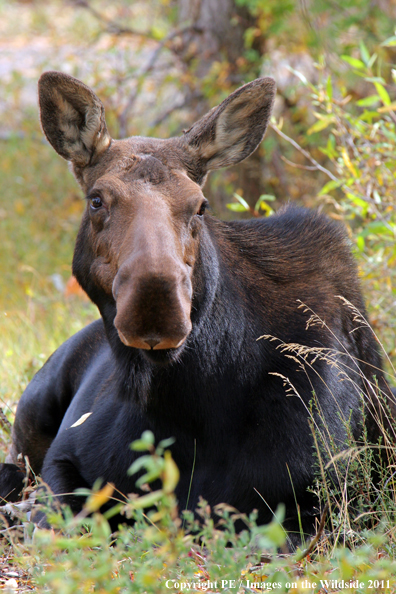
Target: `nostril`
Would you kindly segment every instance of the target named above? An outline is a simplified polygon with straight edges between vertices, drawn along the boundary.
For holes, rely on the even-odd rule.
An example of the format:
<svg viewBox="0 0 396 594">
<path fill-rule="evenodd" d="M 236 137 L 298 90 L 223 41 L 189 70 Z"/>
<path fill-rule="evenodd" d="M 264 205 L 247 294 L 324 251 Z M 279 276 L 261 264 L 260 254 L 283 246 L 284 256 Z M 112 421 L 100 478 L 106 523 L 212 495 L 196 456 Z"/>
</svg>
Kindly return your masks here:
<svg viewBox="0 0 396 594">
<path fill-rule="evenodd" d="M 144 342 L 149 345 L 150 348 L 152 349 L 162 341 L 159 339 L 145 339 Z"/>
</svg>

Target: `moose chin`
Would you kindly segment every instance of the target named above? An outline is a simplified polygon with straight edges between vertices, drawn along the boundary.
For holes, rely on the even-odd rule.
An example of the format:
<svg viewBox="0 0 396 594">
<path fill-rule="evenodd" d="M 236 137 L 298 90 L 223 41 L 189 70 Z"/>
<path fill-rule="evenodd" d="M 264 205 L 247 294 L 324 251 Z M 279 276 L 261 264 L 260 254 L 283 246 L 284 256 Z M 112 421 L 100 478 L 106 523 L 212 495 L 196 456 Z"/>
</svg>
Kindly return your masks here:
<svg viewBox="0 0 396 594">
<path fill-rule="evenodd" d="M 382 433 L 381 397 L 392 398 L 383 376 L 376 342 L 368 326 L 354 323 L 356 312 L 366 315 L 349 240 L 343 227 L 319 213 L 288 206 L 269 218 L 224 223 L 205 212 L 208 204 L 202 190 L 208 171 L 237 164 L 254 152 L 265 134 L 275 95 L 275 80 L 263 77 L 239 88 L 179 137 L 160 139 L 135 137 L 115 141 L 108 133 L 102 102 L 84 83 L 60 72 L 46 72 L 39 80 L 39 99 L 43 131 L 56 152 L 71 163 L 72 170 L 86 197 L 86 207 L 75 246 L 73 273 L 102 316 L 65 342 L 35 376 L 20 399 L 14 424 L 10 454 L 0 473 L 0 495 L 16 496 L 21 484 L 18 456 L 28 457 L 32 470 L 43 478 L 55 495 L 78 513 L 84 501 L 72 493 L 79 487 L 92 487 L 98 478 L 115 485 L 119 493 L 136 492 L 135 479 L 126 472 L 139 454 L 128 447 L 146 430 L 151 430 L 158 441 L 173 436 L 172 455 L 181 473 L 176 492 L 180 509 L 196 509 L 200 496 L 212 506 L 224 502 L 247 514 L 257 508 L 259 523 L 267 522 L 279 502 L 286 504 L 286 528 L 299 532 L 299 519 L 306 533 L 311 533 L 319 510 L 311 490 L 315 475 L 314 442 L 311 419 L 322 437 L 324 451 L 330 442 L 340 449 L 346 447 L 348 434 L 359 441 L 365 417 L 367 438 L 375 444 Z M 287 356 L 283 345 L 305 345 Z M 82 424 L 75 423 L 86 413 L 91 413 Z M 284 382 L 293 387 L 293 394 L 286 392 Z"/>
</svg>

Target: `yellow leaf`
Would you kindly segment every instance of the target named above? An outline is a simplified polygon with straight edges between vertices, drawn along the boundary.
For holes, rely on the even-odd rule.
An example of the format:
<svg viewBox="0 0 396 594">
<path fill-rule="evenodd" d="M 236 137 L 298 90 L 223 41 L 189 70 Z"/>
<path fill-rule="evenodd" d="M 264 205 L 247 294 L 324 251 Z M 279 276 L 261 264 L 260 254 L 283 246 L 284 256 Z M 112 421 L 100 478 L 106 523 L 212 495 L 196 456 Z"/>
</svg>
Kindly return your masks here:
<svg viewBox="0 0 396 594">
<path fill-rule="evenodd" d="M 143 585 L 148 587 L 152 586 L 156 583 L 158 578 L 156 574 L 155 573 L 151 571 L 147 571 L 141 578 Z"/>
<path fill-rule="evenodd" d="M 166 451 L 164 454 L 164 460 L 165 462 L 163 474 L 163 488 L 164 492 L 168 494 L 173 492 L 179 480 L 180 475 L 179 470 L 171 455 L 171 451 Z"/>
<path fill-rule="evenodd" d="M 342 147 L 341 151 L 343 159 L 344 162 L 346 166 L 355 178 L 358 178 L 359 176 L 354 166 L 351 161 L 347 151 L 345 147 Z"/>
<path fill-rule="evenodd" d="M 378 109 L 377 111 L 380 113 L 386 113 L 391 111 L 396 110 L 396 102 L 393 102 L 389 104 L 379 108 Z"/>
<path fill-rule="evenodd" d="M 333 117 L 325 117 L 320 119 L 317 122 L 311 126 L 307 132 L 309 136 L 310 135 L 316 132 L 322 131 L 322 130 L 326 129 L 329 125 L 333 123 L 334 119 Z"/>
<path fill-rule="evenodd" d="M 93 412 L 89 412 L 84 414 L 75 422 L 75 423 L 70 426 L 70 428 L 74 428 L 83 424 L 92 413 Z"/>
<path fill-rule="evenodd" d="M 16 213 L 20 215 L 24 214 L 25 210 L 25 208 L 24 204 L 22 200 L 18 199 L 17 201 L 16 199 L 14 206 Z"/>
<path fill-rule="evenodd" d="M 93 494 L 88 498 L 84 508 L 90 513 L 97 511 L 110 499 L 114 491 L 114 485 L 108 482 L 102 489 Z"/>
</svg>

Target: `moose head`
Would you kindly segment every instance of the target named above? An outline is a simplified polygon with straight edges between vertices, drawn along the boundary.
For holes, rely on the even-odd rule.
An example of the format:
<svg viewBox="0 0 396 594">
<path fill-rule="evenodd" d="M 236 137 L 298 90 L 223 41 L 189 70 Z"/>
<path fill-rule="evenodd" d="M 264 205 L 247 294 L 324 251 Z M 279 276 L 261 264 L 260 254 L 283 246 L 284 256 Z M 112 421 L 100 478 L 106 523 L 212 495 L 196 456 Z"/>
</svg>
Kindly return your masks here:
<svg viewBox="0 0 396 594">
<path fill-rule="evenodd" d="M 205 209 L 208 203 L 201 191 L 208 171 L 238 163 L 250 155 L 260 143 L 268 125 L 275 93 L 275 82 L 270 78 L 258 79 L 240 88 L 202 118 L 180 137 L 161 139 L 135 137 L 113 141 L 107 129 L 103 104 L 89 87 L 71 76 L 57 72 L 45 72 L 39 82 L 39 97 L 42 127 L 47 138 L 56 151 L 71 163 L 73 172 L 86 196 L 87 204 L 78 236 L 73 263 L 73 271 L 80 284 L 99 308 L 105 320 L 111 318 L 120 339 L 126 346 L 147 351 L 146 355 L 156 360 L 154 351 L 178 353 L 192 330 L 192 305 L 199 288 L 198 260 L 201 237 L 205 232 Z"/>
</svg>

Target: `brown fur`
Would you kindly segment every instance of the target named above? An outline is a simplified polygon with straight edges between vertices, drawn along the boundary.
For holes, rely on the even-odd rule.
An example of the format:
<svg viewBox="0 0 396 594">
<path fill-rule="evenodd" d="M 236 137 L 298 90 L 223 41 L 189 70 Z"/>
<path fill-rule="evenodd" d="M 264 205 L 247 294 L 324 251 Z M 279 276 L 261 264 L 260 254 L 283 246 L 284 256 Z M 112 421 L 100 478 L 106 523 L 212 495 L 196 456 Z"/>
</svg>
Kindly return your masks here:
<svg viewBox="0 0 396 594">
<path fill-rule="evenodd" d="M 90 270 L 92 281 L 117 300 L 117 315 L 114 322 L 123 344 L 145 349 L 162 349 L 177 348 L 185 341 L 191 330 L 192 274 L 197 255 L 199 220 L 194 214 L 199 213 L 206 201 L 200 188 L 209 170 L 230 165 L 247 157 L 259 144 L 265 132 L 273 103 L 275 86 L 271 78 L 259 79 L 239 89 L 188 130 L 183 137 L 164 140 L 137 137 L 124 140 L 111 140 L 106 127 L 103 105 L 90 89 L 72 77 L 60 73 L 44 73 L 39 82 L 39 97 L 43 130 L 56 151 L 71 162 L 77 179 L 89 198 L 83 224 L 84 232 L 90 236 L 90 244 L 96 258 Z M 90 207 L 90 200 L 100 198 L 104 206 L 96 211 Z"/>
</svg>

